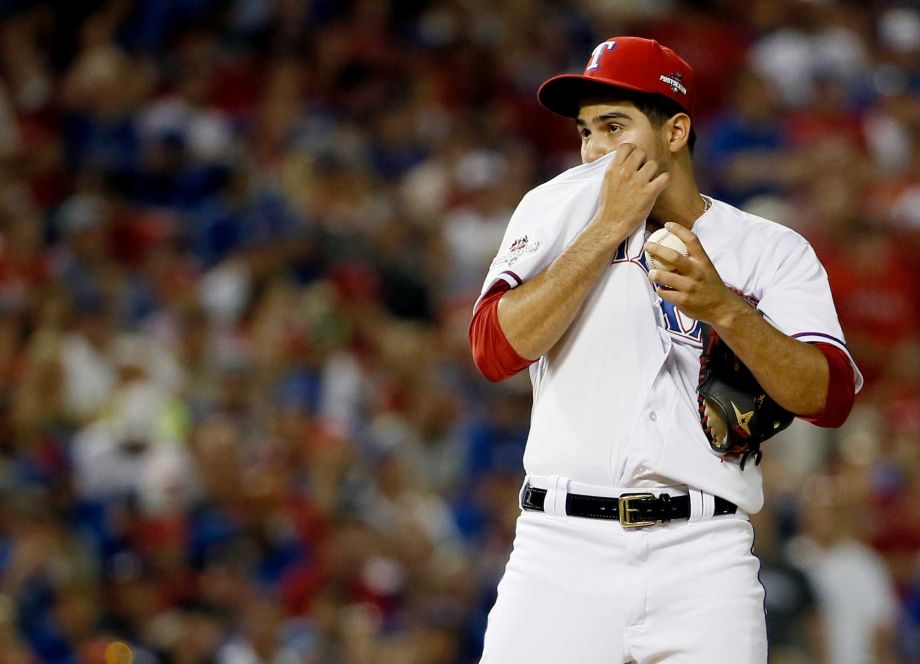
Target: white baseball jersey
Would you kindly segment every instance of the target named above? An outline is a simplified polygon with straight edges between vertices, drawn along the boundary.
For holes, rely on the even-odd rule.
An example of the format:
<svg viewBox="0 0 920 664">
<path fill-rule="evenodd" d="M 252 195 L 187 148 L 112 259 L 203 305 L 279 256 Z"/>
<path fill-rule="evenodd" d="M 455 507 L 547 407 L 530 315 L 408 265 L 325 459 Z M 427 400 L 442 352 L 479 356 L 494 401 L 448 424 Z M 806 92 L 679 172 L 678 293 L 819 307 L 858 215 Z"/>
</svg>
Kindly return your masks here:
<svg viewBox="0 0 920 664">
<path fill-rule="evenodd" d="M 648 278 L 643 252 L 644 225 L 624 241 L 562 339 L 530 368 L 534 404 L 523 466 L 528 475 L 562 475 L 580 482 L 613 487 L 690 486 L 731 501 L 750 513 L 760 510 L 763 500 L 760 469 L 749 463 L 742 472 L 738 462 L 724 461 L 712 450 L 699 422 L 696 390 L 702 346 L 700 324 L 658 297 Z M 766 320 L 787 335 L 805 342 L 827 342 L 847 351 L 824 270 L 807 240 L 788 228 L 714 200 L 711 207 L 692 227 L 724 282 L 754 302 Z M 543 271 L 571 242 L 594 215 L 604 173 L 613 154 L 573 168 L 526 194 L 515 211 L 483 287 L 483 295 L 500 279 L 514 288 Z M 863 382 L 854 362 L 857 391 Z"/>
</svg>

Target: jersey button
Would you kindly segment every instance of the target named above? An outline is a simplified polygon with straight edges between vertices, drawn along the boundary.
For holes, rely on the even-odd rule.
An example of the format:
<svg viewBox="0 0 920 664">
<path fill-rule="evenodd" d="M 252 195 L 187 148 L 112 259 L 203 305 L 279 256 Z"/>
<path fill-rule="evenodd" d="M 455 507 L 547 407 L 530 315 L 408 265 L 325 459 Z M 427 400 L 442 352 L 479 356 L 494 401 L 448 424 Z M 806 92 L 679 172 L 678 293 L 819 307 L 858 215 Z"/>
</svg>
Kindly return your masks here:
<svg viewBox="0 0 920 664">
<path fill-rule="evenodd" d="M 657 412 L 652 410 L 649 414 L 649 419 L 654 422 L 657 421 L 658 417 Z"/>
</svg>

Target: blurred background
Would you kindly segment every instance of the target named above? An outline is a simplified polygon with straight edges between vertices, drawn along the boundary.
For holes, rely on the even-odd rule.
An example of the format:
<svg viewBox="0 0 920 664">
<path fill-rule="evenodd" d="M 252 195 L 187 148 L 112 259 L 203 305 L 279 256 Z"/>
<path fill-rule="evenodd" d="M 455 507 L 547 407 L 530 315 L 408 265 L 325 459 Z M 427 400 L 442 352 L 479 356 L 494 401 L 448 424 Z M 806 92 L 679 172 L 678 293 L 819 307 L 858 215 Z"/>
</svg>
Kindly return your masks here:
<svg viewBox="0 0 920 664">
<path fill-rule="evenodd" d="M 491 386 L 473 368 L 466 337 L 472 305 L 510 215 L 524 191 L 579 161 L 575 128 L 538 107 L 534 90 L 550 74 L 581 70 L 594 44 L 627 32 L 661 39 L 695 66 L 699 82 L 697 168 L 704 192 L 797 229 L 812 242 L 829 273 L 842 323 L 867 384 L 846 427 L 831 432 L 798 423 L 766 448 L 767 507 L 755 520 L 769 615 L 772 662 L 783 664 L 920 663 L 920 276 L 920 14 L 915 2 L 819 0 L 135 0 L 52 2 L 0 1 L 0 664 L 206 664 L 476 664 L 488 610 L 511 545 L 531 403 L 527 375 Z"/>
</svg>

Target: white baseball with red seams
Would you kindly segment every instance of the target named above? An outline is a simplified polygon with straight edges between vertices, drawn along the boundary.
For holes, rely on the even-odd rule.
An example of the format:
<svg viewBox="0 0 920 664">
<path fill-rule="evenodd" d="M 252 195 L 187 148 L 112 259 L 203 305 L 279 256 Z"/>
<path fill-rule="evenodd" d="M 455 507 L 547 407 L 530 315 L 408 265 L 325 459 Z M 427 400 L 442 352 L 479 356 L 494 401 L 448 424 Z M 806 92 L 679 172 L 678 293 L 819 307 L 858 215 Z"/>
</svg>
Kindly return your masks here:
<svg viewBox="0 0 920 664">
<path fill-rule="evenodd" d="M 647 242 L 658 244 L 671 249 L 685 256 L 689 256 L 689 252 L 685 244 L 680 238 L 663 228 L 655 231 L 649 235 Z M 662 259 L 657 259 L 646 251 L 644 255 L 648 268 L 667 272 L 671 272 L 674 268 L 672 264 Z"/>
<path fill-rule="evenodd" d="M 757 579 L 758 562 L 750 552 L 753 535 L 745 514 L 760 511 L 763 501 L 760 467 L 723 461 L 712 450 L 699 422 L 696 393 L 701 347 L 699 324 L 659 298 L 649 280 L 643 249 L 645 228 L 641 226 L 623 243 L 559 343 L 529 368 L 533 389 L 532 421 L 524 456 L 525 482 L 547 490 L 547 512 L 522 512 L 512 555 L 488 624 L 483 664 L 631 662 L 686 662 L 665 653 L 704 653 L 707 664 L 760 664 L 766 657 L 761 586 Z M 753 301 L 765 319 L 782 332 L 801 341 L 831 343 L 848 354 L 825 273 L 809 243 L 793 230 L 712 199 L 711 206 L 691 227 L 725 283 Z M 609 155 L 573 168 L 526 194 L 515 212 L 482 289 L 483 296 L 501 279 L 513 289 L 545 270 L 593 217 Z M 638 490 L 693 495 L 691 520 L 629 531 L 616 522 L 566 516 L 564 506 L 567 492 L 611 497 Z M 694 623 L 725 620 L 724 638 L 709 645 L 694 642 Z M 740 507 L 738 514 L 711 518 L 714 495 Z M 863 379 L 851 358 L 858 390 Z M 733 568 L 715 573 L 721 562 Z"/>
</svg>

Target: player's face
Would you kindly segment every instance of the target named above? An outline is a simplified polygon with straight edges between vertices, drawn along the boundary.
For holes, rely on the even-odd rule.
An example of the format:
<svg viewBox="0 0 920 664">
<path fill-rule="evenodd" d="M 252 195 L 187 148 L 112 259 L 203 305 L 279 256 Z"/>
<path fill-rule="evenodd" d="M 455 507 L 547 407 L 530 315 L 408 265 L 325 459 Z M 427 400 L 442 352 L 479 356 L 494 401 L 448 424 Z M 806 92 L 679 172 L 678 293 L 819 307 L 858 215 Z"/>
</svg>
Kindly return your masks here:
<svg viewBox="0 0 920 664">
<path fill-rule="evenodd" d="M 632 102 L 626 101 L 607 100 L 603 101 L 589 101 L 582 105 L 576 123 L 576 128 L 581 138 L 581 157 L 583 163 L 590 163 L 616 149 L 619 144 L 630 143 L 642 149 L 651 157 L 656 159 L 663 169 L 666 162 L 663 158 L 667 153 L 662 144 L 660 128 L 654 127 L 648 117 L 638 110 Z"/>
</svg>

